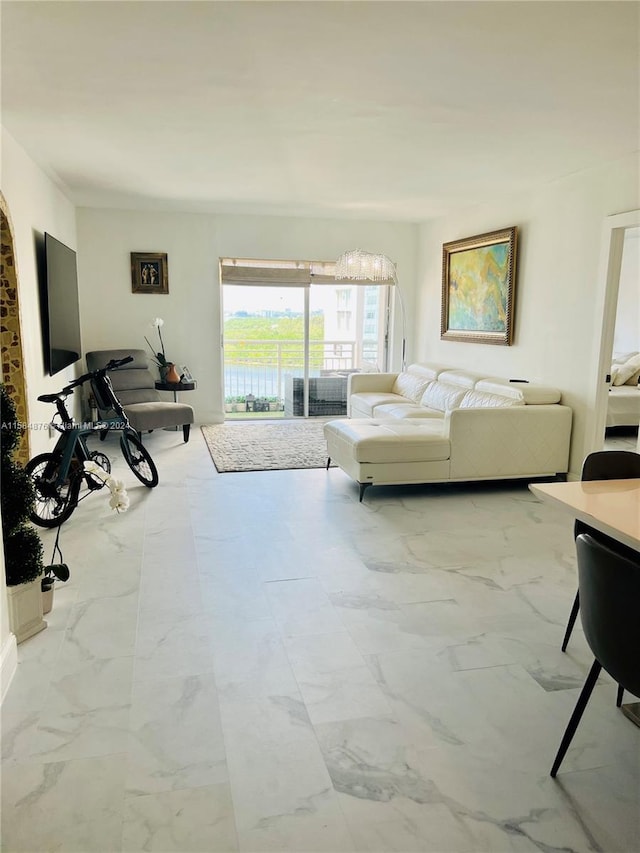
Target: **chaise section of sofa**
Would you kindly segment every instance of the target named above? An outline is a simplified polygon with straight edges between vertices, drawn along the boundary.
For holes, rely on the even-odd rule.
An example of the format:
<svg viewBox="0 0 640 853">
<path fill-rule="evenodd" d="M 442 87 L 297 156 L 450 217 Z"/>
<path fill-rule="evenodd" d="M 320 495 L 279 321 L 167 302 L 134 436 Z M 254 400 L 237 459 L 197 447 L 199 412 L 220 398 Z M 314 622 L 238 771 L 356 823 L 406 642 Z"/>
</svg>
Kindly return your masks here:
<svg viewBox="0 0 640 853">
<path fill-rule="evenodd" d="M 480 480 L 486 479 L 551 477 L 567 474 L 573 410 L 561 404 L 561 392 L 556 388 L 483 375 L 437 364 L 413 364 L 404 373 L 354 374 L 349 378 L 348 395 L 349 420 L 331 422 L 324 425 L 329 457 L 361 485 L 360 497 L 367 485 Z"/>
</svg>

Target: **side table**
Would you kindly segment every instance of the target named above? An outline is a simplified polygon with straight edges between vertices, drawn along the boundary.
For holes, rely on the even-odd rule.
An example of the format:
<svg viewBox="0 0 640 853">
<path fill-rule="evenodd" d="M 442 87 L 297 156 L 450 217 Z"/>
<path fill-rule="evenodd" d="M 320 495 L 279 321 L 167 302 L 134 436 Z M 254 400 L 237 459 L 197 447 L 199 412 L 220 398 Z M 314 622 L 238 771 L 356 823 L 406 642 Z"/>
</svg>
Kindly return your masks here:
<svg viewBox="0 0 640 853">
<path fill-rule="evenodd" d="M 177 402 L 177 393 L 180 391 L 190 391 L 195 389 L 197 384 L 196 382 L 189 382 L 171 383 L 156 381 L 155 384 L 155 389 L 163 391 L 169 391 L 173 393 L 174 402 Z"/>
<path fill-rule="evenodd" d="M 155 389 L 163 391 L 169 391 L 173 393 L 173 398 L 174 402 L 177 402 L 177 395 L 179 391 L 191 391 L 195 389 L 197 384 L 195 381 L 186 383 L 185 382 L 175 383 L 171 383 L 156 381 L 155 384 Z M 185 438 L 186 442 L 188 439 L 188 432 L 189 428 L 188 425 L 183 428 L 183 433 L 186 429 Z M 178 426 L 165 428 L 169 430 L 178 431 Z"/>
</svg>

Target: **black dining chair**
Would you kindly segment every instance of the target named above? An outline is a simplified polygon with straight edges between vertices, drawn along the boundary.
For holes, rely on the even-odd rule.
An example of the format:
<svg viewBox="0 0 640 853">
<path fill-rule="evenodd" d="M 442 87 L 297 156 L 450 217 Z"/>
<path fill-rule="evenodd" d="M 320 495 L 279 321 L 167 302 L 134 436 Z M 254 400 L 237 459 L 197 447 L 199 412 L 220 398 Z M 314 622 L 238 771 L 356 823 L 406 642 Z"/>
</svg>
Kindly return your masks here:
<svg viewBox="0 0 640 853">
<path fill-rule="evenodd" d="M 575 733 L 601 670 L 605 670 L 619 684 L 619 693 L 625 689 L 640 697 L 640 553 L 618 544 L 615 548 L 588 533 L 580 533 L 576 541 L 578 564 L 581 620 L 586 638 L 595 658 L 562 740 L 551 771 L 551 776 L 555 777 Z"/>
<path fill-rule="evenodd" d="M 633 451 L 597 451 L 590 454 L 585 458 L 581 474 L 581 481 L 628 479 L 640 478 L 640 454 Z M 561 648 L 565 653 L 579 610 L 580 602 L 578 590 L 575 597 L 570 614 Z M 589 533 L 598 535 L 602 540 L 603 536 L 588 525 L 577 519 L 574 526 L 574 537 L 577 538 L 580 533 Z"/>
</svg>

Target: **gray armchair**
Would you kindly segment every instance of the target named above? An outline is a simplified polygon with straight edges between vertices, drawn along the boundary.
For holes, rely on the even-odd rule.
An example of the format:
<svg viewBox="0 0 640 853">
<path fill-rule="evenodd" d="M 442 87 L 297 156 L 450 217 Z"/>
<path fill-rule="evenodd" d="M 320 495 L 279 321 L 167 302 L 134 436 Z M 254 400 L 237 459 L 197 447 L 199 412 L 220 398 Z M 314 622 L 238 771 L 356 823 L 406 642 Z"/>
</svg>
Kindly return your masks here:
<svg viewBox="0 0 640 853">
<path fill-rule="evenodd" d="M 120 349 L 116 350 L 92 351 L 86 354 L 87 367 L 90 372 L 103 367 L 111 360 L 132 356 L 133 361 L 109 373 L 114 390 L 124 409 L 132 427 L 139 432 L 178 426 L 182 426 L 184 442 L 189 440 L 190 425 L 194 422 L 194 412 L 191 406 L 183 403 L 162 401 L 159 392 L 155 388 L 155 380 L 149 369 L 145 351 L 140 349 Z M 100 398 L 98 390 L 94 386 L 93 391 L 101 417 L 108 417 L 111 410 L 106 402 Z"/>
</svg>

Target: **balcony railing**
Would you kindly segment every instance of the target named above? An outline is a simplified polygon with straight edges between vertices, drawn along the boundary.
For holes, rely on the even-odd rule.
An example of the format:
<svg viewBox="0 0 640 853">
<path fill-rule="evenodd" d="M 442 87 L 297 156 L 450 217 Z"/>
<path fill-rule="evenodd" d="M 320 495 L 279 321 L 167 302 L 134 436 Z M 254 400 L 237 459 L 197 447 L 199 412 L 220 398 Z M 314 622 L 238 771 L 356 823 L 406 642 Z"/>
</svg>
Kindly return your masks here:
<svg viewBox="0 0 640 853">
<path fill-rule="evenodd" d="M 286 377 L 302 377 L 304 373 L 304 342 L 299 340 L 246 340 L 224 339 L 224 382 L 226 398 L 245 398 L 248 394 L 258 398 L 269 398 L 284 401 Z M 356 342 L 334 341 L 309 341 L 309 375 L 314 378 L 332 373 L 351 372 L 356 369 L 355 360 Z"/>
</svg>

